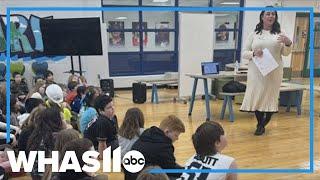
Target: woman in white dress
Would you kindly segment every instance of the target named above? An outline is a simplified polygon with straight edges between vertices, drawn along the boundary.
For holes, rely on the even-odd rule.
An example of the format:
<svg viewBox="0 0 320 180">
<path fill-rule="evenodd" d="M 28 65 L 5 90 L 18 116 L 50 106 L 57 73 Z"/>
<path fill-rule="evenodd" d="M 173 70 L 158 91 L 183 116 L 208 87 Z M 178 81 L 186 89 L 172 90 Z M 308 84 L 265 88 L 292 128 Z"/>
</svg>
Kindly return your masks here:
<svg viewBox="0 0 320 180">
<path fill-rule="evenodd" d="M 276 11 L 262 11 L 260 14 L 260 21 L 256 26 L 255 31 L 250 34 L 245 44 L 245 45 L 242 57 L 250 60 L 248 67 L 248 73 L 247 86 L 244 99 L 240 111 L 254 112 L 258 121 L 256 130 L 254 134 L 257 135 L 262 135 L 265 131 L 265 127 L 270 120 L 273 113 L 278 112 L 278 100 L 283 74 L 283 67 L 282 56 L 290 55 L 292 42 L 281 30 L 280 25 L 278 22 L 278 16 Z M 268 49 L 276 61 L 279 65 L 277 68 L 265 76 L 262 75 L 252 60 L 255 57 L 262 57 L 264 48 Z"/>
</svg>

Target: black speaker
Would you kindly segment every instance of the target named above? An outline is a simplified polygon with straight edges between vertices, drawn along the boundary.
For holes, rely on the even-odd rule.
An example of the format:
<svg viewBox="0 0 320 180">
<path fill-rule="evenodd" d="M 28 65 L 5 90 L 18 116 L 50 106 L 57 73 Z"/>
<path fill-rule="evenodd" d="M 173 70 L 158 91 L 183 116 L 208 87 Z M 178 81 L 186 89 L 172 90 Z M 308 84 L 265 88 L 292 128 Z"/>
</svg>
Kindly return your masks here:
<svg viewBox="0 0 320 180">
<path fill-rule="evenodd" d="M 141 104 L 145 102 L 146 102 L 146 88 L 147 90 L 146 84 L 142 83 L 133 83 L 132 86 L 133 102 L 136 103 Z"/>
<path fill-rule="evenodd" d="M 100 82 L 100 86 L 103 92 L 111 97 L 114 97 L 114 84 L 113 79 L 101 79 Z"/>
</svg>

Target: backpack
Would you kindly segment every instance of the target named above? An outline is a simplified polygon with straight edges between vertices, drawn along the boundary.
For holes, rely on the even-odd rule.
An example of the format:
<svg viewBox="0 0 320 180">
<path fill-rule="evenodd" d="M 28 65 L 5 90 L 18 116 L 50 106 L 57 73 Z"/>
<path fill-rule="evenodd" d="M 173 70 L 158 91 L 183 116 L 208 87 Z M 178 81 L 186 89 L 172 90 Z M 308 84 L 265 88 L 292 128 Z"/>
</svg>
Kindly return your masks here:
<svg viewBox="0 0 320 180">
<path fill-rule="evenodd" d="M 246 85 L 243 84 L 237 81 L 231 80 L 222 87 L 223 92 L 232 93 L 245 92 L 246 88 Z"/>
</svg>

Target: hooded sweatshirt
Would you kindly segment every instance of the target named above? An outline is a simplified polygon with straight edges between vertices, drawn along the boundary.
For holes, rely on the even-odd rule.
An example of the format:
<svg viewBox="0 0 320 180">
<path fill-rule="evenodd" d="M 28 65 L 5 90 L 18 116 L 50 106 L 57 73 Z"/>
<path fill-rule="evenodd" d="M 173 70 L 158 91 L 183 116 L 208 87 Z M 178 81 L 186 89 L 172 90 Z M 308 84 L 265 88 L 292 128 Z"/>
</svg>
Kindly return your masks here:
<svg viewBox="0 0 320 180">
<path fill-rule="evenodd" d="M 176 163 L 176 160 L 174 156 L 174 147 L 170 138 L 165 135 L 165 133 L 159 128 L 154 126 L 144 131 L 139 138 L 132 147 L 132 150 L 136 150 L 140 152 L 144 155 L 145 159 L 145 166 L 153 165 L 157 165 L 161 167 L 163 169 L 180 169 L 184 168 L 182 167 Z M 126 179 L 133 179 L 135 178 L 137 174 L 129 174 L 129 176 L 128 177 L 126 173 Z M 177 173 L 173 174 L 171 173 L 167 175 L 169 176 L 180 177 L 181 173 Z"/>
</svg>

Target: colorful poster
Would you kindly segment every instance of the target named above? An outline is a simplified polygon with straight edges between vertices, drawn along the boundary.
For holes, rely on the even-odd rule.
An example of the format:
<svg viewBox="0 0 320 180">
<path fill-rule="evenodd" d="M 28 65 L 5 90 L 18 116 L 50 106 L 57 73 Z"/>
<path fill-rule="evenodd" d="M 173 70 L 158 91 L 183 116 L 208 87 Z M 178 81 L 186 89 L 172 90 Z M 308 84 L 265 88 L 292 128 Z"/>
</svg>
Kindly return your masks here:
<svg viewBox="0 0 320 180">
<path fill-rule="evenodd" d="M 138 30 L 134 32 L 132 32 L 132 45 L 135 46 L 139 46 L 140 42 L 139 26 L 139 22 L 132 22 L 132 29 L 134 30 Z M 143 41 L 143 45 L 146 46 L 148 42 L 148 36 L 147 32 L 144 32 Z M 143 22 L 142 25 L 142 29 L 147 29 L 147 22 Z"/>
<path fill-rule="evenodd" d="M 124 22 L 122 21 L 109 21 L 109 28 L 107 28 L 113 32 L 109 32 L 109 45 L 115 47 L 123 47 L 125 44 L 125 37 L 124 32 L 116 31 L 117 30 L 123 30 L 124 28 Z"/>
<path fill-rule="evenodd" d="M 223 31 L 227 29 L 227 25 L 224 23 L 225 24 L 220 24 L 218 28 L 218 30 L 220 31 L 216 32 L 216 42 L 227 42 L 229 39 L 229 32 L 227 31 Z"/>
<path fill-rule="evenodd" d="M 169 32 L 159 31 L 161 32 L 156 32 L 155 35 L 155 45 L 157 46 L 164 47 L 168 47 L 169 43 Z M 156 29 L 169 29 L 169 22 L 161 22 L 156 24 Z"/>
</svg>

